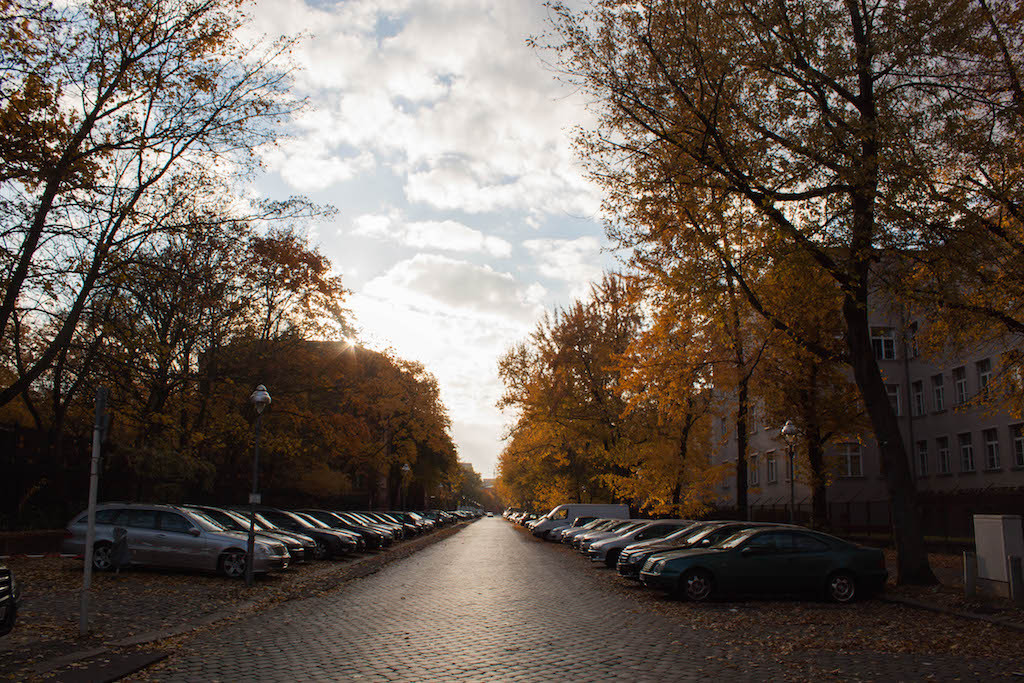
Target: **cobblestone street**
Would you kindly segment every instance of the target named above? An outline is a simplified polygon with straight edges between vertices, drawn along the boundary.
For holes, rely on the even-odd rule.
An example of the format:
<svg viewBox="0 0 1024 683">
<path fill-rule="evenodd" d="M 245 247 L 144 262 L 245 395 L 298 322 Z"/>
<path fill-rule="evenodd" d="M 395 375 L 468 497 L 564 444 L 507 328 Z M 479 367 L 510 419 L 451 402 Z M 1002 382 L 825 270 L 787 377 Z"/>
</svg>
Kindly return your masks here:
<svg viewBox="0 0 1024 683">
<path fill-rule="evenodd" d="M 686 610 L 654 609 L 615 584 L 616 578 L 556 546 L 537 541 L 499 518 L 480 520 L 454 536 L 327 595 L 292 602 L 195 637 L 168 660 L 141 675 L 147 680 L 188 681 L 269 680 L 525 681 L 808 680 L 832 679 L 849 680 L 990 680 L 1012 674 L 1004 660 L 873 652 L 840 653 L 800 651 L 784 655 L 753 640 L 686 621 Z M 895 612 L 906 618 L 929 618 L 923 613 Z M 708 609 L 737 612 L 729 605 L 711 605 Z"/>
</svg>

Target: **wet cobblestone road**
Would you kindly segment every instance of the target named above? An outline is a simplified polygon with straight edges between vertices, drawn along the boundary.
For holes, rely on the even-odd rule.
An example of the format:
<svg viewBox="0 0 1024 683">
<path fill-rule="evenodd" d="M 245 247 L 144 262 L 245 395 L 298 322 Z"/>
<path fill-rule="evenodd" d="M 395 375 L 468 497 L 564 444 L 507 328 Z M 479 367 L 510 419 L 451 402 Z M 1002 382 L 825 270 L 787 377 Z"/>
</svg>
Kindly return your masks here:
<svg viewBox="0 0 1024 683">
<path fill-rule="evenodd" d="M 787 661 L 750 647 L 733 648 L 717 634 L 644 606 L 629 595 L 609 588 L 609 578 L 596 571 L 581 571 L 580 559 L 529 537 L 500 518 L 485 518 L 448 539 L 327 595 L 293 601 L 197 637 L 144 677 L 160 681 L 311 680 L 477 681 L 635 681 L 835 679 L 844 680 L 988 680 L 1010 674 L 1004 669 L 958 658 L 869 653 L 850 655 L 805 652 Z"/>
</svg>

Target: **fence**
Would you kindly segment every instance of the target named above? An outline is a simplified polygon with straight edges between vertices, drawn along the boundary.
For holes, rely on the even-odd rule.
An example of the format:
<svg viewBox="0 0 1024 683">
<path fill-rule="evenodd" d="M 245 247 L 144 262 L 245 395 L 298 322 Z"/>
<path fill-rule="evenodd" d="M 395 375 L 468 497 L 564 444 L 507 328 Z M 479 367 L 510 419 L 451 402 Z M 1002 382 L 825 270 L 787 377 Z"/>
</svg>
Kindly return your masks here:
<svg viewBox="0 0 1024 683">
<path fill-rule="evenodd" d="M 918 508 L 925 540 L 931 545 L 955 549 L 973 546 L 974 540 L 973 515 L 978 514 L 1011 514 L 1024 515 L 1024 488 L 994 488 L 981 490 L 960 490 L 949 492 L 927 492 L 918 494 Z M 847 501 L 830 501 L 827 506 L 827 520 L 815 520 L 814 526 L 842 536 L 863 539 L 888 544 L 892 543 L 892 518 L 888 500 L 851 500 Z M 790 504 L 786 501 L 749 505 L 749 520 L 758 521 L 790 522 Z M 805 499 L 794 506 L 793 522 L 811 526 L 811 503 Z M 719 508 L 708 517 L 737 518 L 739 512 L 734 508 Z"/>
</svg>

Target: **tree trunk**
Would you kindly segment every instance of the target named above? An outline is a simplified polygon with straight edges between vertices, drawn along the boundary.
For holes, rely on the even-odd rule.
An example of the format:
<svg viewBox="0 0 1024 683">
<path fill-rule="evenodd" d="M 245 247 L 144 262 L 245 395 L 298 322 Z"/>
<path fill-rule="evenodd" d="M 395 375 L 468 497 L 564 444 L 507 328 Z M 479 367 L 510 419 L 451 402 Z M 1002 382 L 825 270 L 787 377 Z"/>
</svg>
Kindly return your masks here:
<svg viewBox="0 0 1024 683">
<path fill-rule="evenodd" d="M 737 489 L 736 496 L 738 518 L 742 520 L 749 519 L 747 482 L 748 476 L 747 468 L 748 426 L 748 380 L 744 375 L 739 382 L 737 407 L 736 430 L 737 447 L 736 470 L 736 485 Z"/>
<path fill-rule="evenodd" d="M 847 337 L 855 380 L 864 400 L 878 443 L 882 472 L 885 478 L 891 506 L 893 535 L 898 557 L 897 582 L 901 584 L 932 585 L 938 582 L 929 565 L 917 504 L 917 493 L 896 415 L 891 405 L 872 349 L 866 311 L 866 306 L 847 296 L 844 302 L 843 312 L 847 323 Z"/>
</svg>

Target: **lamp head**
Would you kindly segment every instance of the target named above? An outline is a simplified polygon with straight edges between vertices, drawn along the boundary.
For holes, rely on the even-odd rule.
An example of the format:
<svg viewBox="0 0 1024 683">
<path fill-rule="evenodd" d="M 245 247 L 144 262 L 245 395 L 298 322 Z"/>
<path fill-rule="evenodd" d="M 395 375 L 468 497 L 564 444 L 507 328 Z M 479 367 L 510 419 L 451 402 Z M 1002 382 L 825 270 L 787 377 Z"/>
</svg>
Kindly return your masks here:
<svg viewBox="0 0 1024 683">
<path fill-rule="evenodd" d="M 271 397 L 265 386 L 261 384 L 256 387 L 249 399 L 258 414 L 261 414 L 264 410 L 271 402 Z"/>
<path fill-rule="evenodd" d="M 780 431 L 783 437 L 790 443 L 794 440 L 798 433 L 797 427 L 793 424 L 792 420 L 787 420 L 787 421 Z"/>
</svg>

